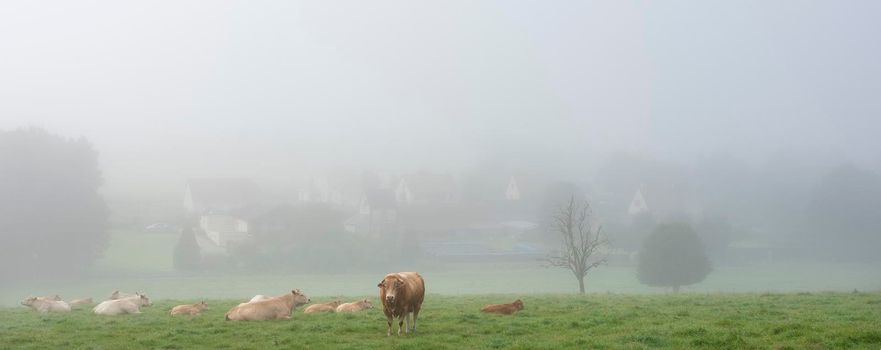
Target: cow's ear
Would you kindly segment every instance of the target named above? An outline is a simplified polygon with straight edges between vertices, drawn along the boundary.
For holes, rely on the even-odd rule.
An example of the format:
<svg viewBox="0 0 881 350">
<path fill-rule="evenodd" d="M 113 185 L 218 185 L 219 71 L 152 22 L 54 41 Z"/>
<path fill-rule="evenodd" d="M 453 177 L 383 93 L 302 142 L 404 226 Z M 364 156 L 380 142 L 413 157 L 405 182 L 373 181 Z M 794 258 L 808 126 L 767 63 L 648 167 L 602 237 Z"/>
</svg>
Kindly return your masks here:
<svg viewBox="0 0 881 350">
<path fill-rule="evenodd" d="M 377 287 L 384 287 L 384 282 L 385 282 L 384 280 L 382 281 L 378 284 L 377 283 Z"/>
</svg>

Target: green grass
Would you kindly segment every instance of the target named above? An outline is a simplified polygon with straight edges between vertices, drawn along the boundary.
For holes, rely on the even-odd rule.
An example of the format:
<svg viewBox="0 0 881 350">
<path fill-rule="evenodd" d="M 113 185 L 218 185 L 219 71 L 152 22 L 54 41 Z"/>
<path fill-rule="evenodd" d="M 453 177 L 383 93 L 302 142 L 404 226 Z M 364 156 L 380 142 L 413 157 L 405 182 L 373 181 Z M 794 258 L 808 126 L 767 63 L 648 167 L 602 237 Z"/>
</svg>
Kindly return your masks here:
<svg viewBox="0 0 881 350">
<path fill-rule="evenodd" d="M 589 294 L 585 296 L 569 295 L 490 295 L 450 296 L 431 294 L 426 297 L 417 335 L 385 337 L 385 318 L 378 308 L 355 314 L 303 314 L 298 310 L 291 321 L 231 322 L 223 320 L 223 313 L 240 300 L 208 300 L 212 308 L 200 317 L 171 318 L 167 313 L 173 305 L 193 300 L 162 300 L 139 315 L 101 317 L 81 309 L 70 314 L 39 315 L 23 307 L 0 309 L 0 348 L 177 349 L 205 348 L 216 349 L 313 348 L 355 349 L 378 348 L 425 349 L 561 349 L 606 349 L 689 348 L 769 349 L 880 348 L 881 344 L 881 293 L 801 293 L 797 294 L 712 294 L 644 295 Z M 477 311 L 484 303 L 507 302 L 519 296 L 525 301 L 525 310 L 513 316 L 486 315 Z M 331 299 L 312 297 L 317 302 Z"/>
<path fill-rule="evenodd" d="M 556 294 L 577 292 L 577 282 L 567 270 L 542 268 L 539 261 L 512 263 L 444 263 L 402 261 L 400 265 L 385 270 L 359 271 L 348 273 L 311 273 L 243 272 L 183 274 L 174 271 L 171 264 L 173 247 L 177 239 L 176 235 L 112 231 L 109 248 L 88 276 L 77 276 L 0 284 L 0 306 L 14 306 L 27 296 L 57 294 L 69 299 L 88 297 L 105 298 L 114 290 L 141 291 L 157 299 L 184 298 L 228 299 L 278 292 L 297 287 L 316 295 L 372 295 L 376 290 L 376 283 L 389 271 L 417 270 L 426 278 L 428 290 L 433 293 L 448 295 L 505 293 L 520 294 Z M 881 264 L 825 263 L 807 263 L 779 262 L 773 263 L 715 267 L 706 280 L 694 285 L 683 287 L 684 291 L 694 293 L 791 292 L 814 291 L 881 291 Z M 604 266 L 591 271 L 587 279 L 587 291 L 594 293 L 648 294 L 669 292 L 669 289 L 644 286 L 637 281 L 634 266 Z"/>
</svg>

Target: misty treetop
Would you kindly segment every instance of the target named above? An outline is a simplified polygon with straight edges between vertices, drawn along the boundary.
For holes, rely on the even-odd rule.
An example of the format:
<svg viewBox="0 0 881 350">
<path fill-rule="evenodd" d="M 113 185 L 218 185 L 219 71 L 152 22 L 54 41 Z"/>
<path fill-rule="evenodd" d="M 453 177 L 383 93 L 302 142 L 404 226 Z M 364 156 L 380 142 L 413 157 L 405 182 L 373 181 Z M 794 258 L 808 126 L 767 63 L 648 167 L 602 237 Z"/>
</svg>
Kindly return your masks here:
<svg viewBox="0 0 881 350">
<path fill-rule="evenodd" d="M 105 226 L 107 212 L 104 201 L 98 190 L 102 183 L 101 173 L 98 167 L 98 154 L 86 139 L 71 139 L 51 134 L 41 129 L 32 128 L 0 132 L 0 237 L 3 243 L 0 247 L 0 261 L 5 266 L 15 267 L 0 270 L 0 279 L 20 278 L 35 274 L 41 275 L 66 274 L 87 266 L 101 255 L 107 241 Z"/>
<path fill-rule="evenodd" d="M 881 258 L 881 177 L 870 171 L 853 166 L 840 166 L 825 175 L 811 194 L 812 198 L 807 205 L 808 218 L 803 243 L 813 247 L 824 247 L 815 251 L 817 255 L 826 258 L 832 257 L 847 261 L 876 261 Z"/>
<path fill-rule="evenodd" d="M 694 284 L 703 280 L 712 269 L 701 240 L 689 224 L 680 222 L 658 225 L 652 233 L 645 238 L 642 248 L 639 253 L 639 260 L 637 268 L 637 278 L 645 285 L 671 287 L 677 292 L 681 286 Z"/>
</svg>

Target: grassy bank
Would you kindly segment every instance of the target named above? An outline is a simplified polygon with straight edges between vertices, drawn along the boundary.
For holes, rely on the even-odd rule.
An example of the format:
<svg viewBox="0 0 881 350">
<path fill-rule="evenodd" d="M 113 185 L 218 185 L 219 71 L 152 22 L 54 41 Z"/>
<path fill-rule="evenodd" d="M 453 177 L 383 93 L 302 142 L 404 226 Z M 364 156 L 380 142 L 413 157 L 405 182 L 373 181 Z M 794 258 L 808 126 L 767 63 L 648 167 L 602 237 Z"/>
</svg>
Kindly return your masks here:
<svg viewBox="0 0 881 350">
<path fill-rule="evenodd" d="M 356 314 L 303 314 L 298 310 L 291 321 L 231 322 L 223 320 L 223 313 L 240 300 L 208 300 L 212 308 L 200 317 L 171 318 L 167 312 L 173 305 L 191 300 L 161 300 L 142 314 L 100 318 L 86 309 L 64 314 L 39 315 L 25 308 L 0 308 L 0 348 L 89 348 L 93 349 L 138 348 L 188 349 L 193 348 L 235 349 L 294 348 L 419 348 L 481 349 L 504 348 L 536 349 L 701 348 L 793 348 L 880 348 L 881 344 L 881 293 L 803 293 L 799 294 L 621 295 L 610 294 L 568 295 L 486 295 L 456 296 L 428 295 L 419 324 L 419 335 L 386 338 L 384 317 L 378 308 Z M 507 302 L 520 296 L 526 304 L 525 310 L 513 316 L 484 315 L 477 311 L 484 303 Z M 331 298 L 312 297 L 319 302 Z"/>
</svg>

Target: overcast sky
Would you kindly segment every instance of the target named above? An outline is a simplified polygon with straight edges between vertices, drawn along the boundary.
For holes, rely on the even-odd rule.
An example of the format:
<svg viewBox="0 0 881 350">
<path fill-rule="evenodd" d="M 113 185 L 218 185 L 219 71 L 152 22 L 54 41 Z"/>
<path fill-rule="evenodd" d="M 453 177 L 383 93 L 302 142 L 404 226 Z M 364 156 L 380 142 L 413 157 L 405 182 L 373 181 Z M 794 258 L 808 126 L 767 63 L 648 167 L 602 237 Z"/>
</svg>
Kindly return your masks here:
<svg viewBox="0 0 881 350">
<path fill-rule="evenodd" d="M 725 152 L 753 160 L 781 150 L 839 154 L 860 162 L 881 162 L 881 20 L 881 1 L 861 1 L 528 1 L 313 1 L 3 1 L 0 5 L 0 130 L 35 125 L 65 136 L 86 136 L 100 152 L 109 187 L 214 175 L 286 177 L 295 172 L 335 165 L 367 166 L 392 171 L 430 170 L 455 172 L 487 154 L 533 149 L 566 150 L 589 157 L 622 150 L 687 161 L 707 152 Z"/>
</svg>

